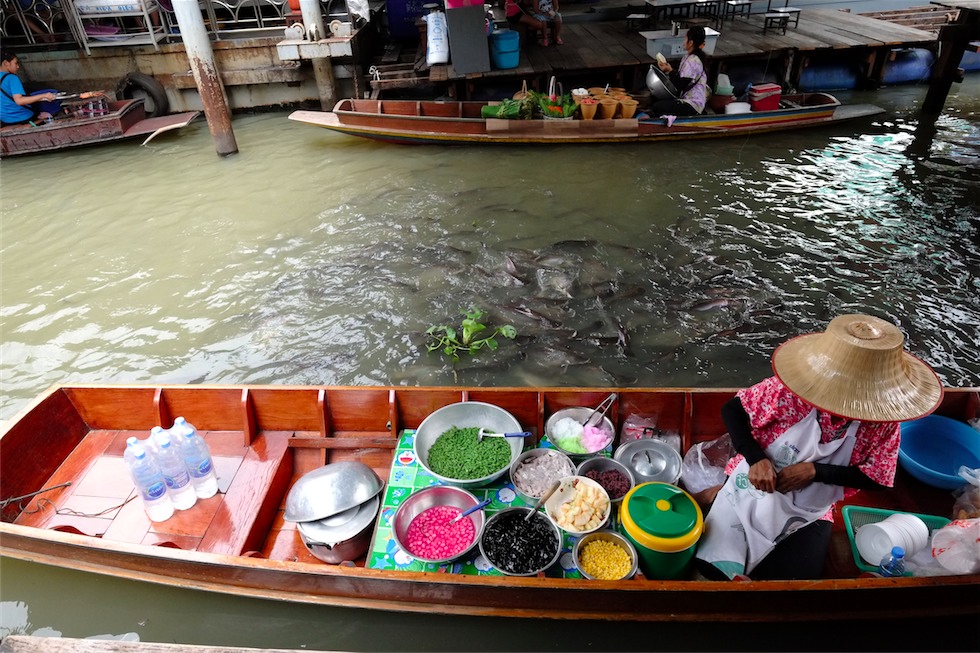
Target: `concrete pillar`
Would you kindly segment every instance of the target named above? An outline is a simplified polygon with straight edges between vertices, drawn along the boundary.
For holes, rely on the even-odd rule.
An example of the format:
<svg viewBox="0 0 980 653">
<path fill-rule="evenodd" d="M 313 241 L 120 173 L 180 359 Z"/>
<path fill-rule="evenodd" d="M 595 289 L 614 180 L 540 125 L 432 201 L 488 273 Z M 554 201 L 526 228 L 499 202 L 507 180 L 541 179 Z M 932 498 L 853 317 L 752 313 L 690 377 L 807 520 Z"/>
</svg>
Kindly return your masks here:
<svg viewBox="0 0 980 653">
<path fill-rule="evenodd" d="M 312 59 L 312 63 L 321 104 L 321 110 L 326 111 L 331 111 L 337 101 L 335 83 L 333 72 L 332 62 L 330 58 Z M 311 40 L 318 40 L 326 38 L 330 35 L 327 28 L 324 24 L 321 6 L 319 0 L 300 0 L 300 8 L 302 13 L 304 25 L 308 36 Z"/>
<path fill-rule="evenodd" d="M 207 122 L 218 153 L 221 157 L 236 153 L 238 149 L 232 128 L 230 112 L 202 15 L 197 0 L 172 0 L 173 8 L 188 59 L 202 102 Z"/>
</svg>

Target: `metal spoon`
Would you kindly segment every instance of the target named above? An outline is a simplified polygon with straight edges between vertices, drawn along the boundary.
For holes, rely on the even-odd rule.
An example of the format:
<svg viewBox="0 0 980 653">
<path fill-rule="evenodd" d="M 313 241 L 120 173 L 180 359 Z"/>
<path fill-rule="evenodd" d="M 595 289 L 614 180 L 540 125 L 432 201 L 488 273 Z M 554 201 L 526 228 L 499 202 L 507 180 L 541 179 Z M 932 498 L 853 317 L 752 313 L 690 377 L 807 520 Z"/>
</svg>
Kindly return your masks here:
<svg viewBox="0 0 980 653">
<path fill-rule="evenodd" d="M 492 502 L 492 499 L 487 499 L 462 512 L 458 515 L 450 520 L 448 523 L 450 525 L 454 524 L 473 513 L 484 508 Z"/>
<path fill-rule="evenodd" d="M 561 481 L 555 481 L 542 495 L 537 501 L 533 508 L 532 508 L 524 518 L 525 521 L 530 521 L 532 515 L 536 513 L 538 509 L 554 492 L 558 490 L 561 485 Z"/>
<path fill-rule="evenodd" d="M 529 431 L 509 433 L 489 433 L 485 432 L 486 429 L 481 428 L 478 433 L 478 443 L 485 437 L 528 437 L 532 434 Z"/>
</svg>

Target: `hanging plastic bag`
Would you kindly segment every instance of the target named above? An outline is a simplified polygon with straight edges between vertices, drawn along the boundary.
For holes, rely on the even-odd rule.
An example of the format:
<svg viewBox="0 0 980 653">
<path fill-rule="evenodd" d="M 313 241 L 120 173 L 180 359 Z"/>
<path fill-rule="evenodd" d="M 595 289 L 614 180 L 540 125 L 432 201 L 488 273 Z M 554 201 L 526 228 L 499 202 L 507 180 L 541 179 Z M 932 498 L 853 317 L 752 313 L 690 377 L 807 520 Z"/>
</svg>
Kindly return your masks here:
<svg viewBox="0 0 980 653">
<path fill-rule="evenodd" d="M 656 427 L 657 419 L 656 415 L 650 416 L 635 414 L 630 414 L 624 421 L 620 436 L 620 443 L 622 444 L 643 438 L 653 438 L 661 433 Z"/>
<path fill-rule="evenodd" d="M 712 487 L 724 484 L 727 479 L 725 468 L 728 462 L 736 453 L 728 433 L 713 440 L 697 443 L 688 450 L 683 459 L 681 478 L 681 482 L 689 493 L 695 494 Z"/>
<path fill-rule="evenodd" d="M 448 25 L 445 12 L 434 10 L 424 17 L 427 24 L 427 66 L 447 63 L 449 59 Z"/>
</svg>

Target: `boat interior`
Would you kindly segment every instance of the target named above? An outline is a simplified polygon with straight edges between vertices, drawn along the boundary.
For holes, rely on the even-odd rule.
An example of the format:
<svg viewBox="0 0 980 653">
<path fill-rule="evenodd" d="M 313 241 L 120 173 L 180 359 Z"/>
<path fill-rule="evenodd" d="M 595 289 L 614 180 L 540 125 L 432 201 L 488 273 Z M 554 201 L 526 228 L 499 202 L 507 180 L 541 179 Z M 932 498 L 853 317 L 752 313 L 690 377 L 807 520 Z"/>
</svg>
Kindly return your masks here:
<svg viewBox="0 0 980 653">
<path fill-rule="evenodd" d="M 610 389 L 324 387 L 137 387 L 85 386 L 54 388 L 7 425 L 0 441 L 2 521 L 45 529 L 55 529 L 110 540 L 222 554 L 323 564 L 307 551 L 294 524 L 283 518 L 285 499 L 292 484 L 304 474 L 327 463 L 354 460 L 367 464 L 384 480 L 388 480 L 394 452 L 403 429 L 413 429 L 436 409 L 460 401 L 483 401 L 508 410 L 531 433 L 529 445 L 540 441 L 547 417 L 563 407 L 599 405 Z M 219 481 L 219 493 L 161 523 L 150 522 L 136 496 L 123 457 L 127 437 L 145 438 L 153 425 L 169 426 L 180 415 L 196 426 L 211 448 Z M 622 389 L 608 415 L 619 433 L 626 417 L 633 415 L 656 416 L 659 431 L 680 434 L 682 451 L 725 433 L 719 410 L 736 390 L 662 389 Z M 847 502 L 863 506 L 948 516 L 953 502 L 950 492 L 925 486 L 900 469 L 894 490 L 858 493 Z M 825 575 L 833 579 L 859 576 L 843 524 L 837 519 Z M 976 391 L 948 391 L 938 413 L 962 420 L 980 415 L 980 398 Z M 352 562 L 364 567 L 364 558 Z"/>
</svg>

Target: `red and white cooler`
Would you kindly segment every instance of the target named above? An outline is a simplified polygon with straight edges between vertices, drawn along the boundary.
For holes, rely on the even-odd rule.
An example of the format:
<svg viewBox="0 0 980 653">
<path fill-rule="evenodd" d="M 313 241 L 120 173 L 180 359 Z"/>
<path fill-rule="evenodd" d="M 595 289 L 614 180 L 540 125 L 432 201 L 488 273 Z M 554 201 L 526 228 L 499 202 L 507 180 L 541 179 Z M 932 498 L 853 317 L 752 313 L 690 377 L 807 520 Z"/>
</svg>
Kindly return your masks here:
<svg viewBox="0 0 980 653">
<path fill-rule="evenodd" d="M 767 84 L 753 85 L 749 93 L 749 98 L 752 111 L 765 111 L 778 109 L 781 96 L 781 88 L 778 84 L 766 83 Z"/>
</svg>

